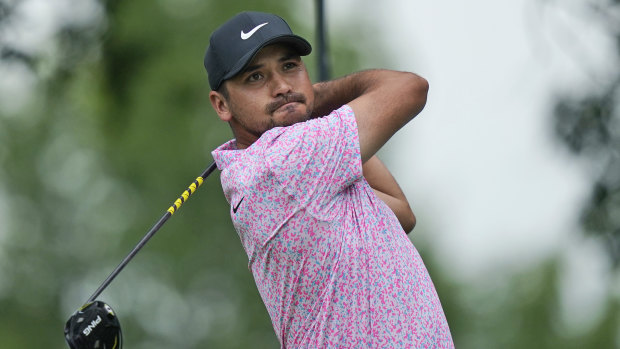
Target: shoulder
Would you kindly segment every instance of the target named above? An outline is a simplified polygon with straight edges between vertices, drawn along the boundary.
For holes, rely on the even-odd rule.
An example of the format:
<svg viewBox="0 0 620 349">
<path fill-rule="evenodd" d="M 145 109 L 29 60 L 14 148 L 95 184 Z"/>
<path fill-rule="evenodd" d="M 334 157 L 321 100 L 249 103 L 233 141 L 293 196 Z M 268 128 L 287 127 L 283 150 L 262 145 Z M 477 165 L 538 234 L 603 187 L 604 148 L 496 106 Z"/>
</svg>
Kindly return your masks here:
<svg viewBox="0 0 620 349">
<path fill-rule="evenodd" d="M 345 105 L 325 116 L 298 123 L 287 127 L 275 128 L 265 133 L 261 140 L 264 147 L 267 153 L 276 155 L 279 154 L 302 153 L 307 151 L 314 152 L 321 148 L 333 146 L 348 136 L 353 137 L 357 137 L 357 129 L 353 110 L 347 105 Z"/>
</svg>

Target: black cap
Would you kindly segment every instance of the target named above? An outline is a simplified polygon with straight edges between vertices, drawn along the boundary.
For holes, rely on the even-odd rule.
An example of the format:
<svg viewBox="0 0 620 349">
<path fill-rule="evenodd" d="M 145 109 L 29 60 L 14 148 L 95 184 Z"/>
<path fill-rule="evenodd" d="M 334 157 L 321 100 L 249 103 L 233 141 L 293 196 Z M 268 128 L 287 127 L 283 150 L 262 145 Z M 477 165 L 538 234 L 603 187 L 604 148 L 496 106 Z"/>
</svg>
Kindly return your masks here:
<svg viewBox="0 0 620 349">
<path fill-rule="evenodd" d="M 292 46 L 302 56 L 310 54 L 312 47 L 306 40 L 299 36 L 294 35 L 288 24 L 278 15 L 259 12 L 243 12 L 236 15 L 213 32 L 204 59 L 204 65 L 207 71 L 210 86 L 212 90 L 217 90 L 223 81 L 231 78 L 240 72 L 251 60 L 258 51 L 267 45 L 275 43 L 286 43 Z"/>
</svg>

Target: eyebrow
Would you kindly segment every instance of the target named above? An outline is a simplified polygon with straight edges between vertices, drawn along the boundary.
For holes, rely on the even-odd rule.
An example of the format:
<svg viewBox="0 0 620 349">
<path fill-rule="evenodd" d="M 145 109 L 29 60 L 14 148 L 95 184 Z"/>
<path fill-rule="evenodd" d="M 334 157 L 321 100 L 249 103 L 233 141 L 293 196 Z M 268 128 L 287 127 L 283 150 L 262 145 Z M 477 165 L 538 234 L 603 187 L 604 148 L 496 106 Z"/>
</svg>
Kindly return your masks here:
<svg viewBox="0 0 620 349">
<path fill-rule="evenodd" d="M 279 57 L 278 62 L 285 62 L 285 61 L 293 59 L 300 60 L 301 58 L 298 53 L 292 52 L 292 51 L 285 54 L 280 58 Z M 256 64 L 252 65 L 248 65 L 246 68 L 243 69 L 242 74 L 248 73 L 259 69 L 263 67 L 265 65 L 261 64 Z"/>
</svg>

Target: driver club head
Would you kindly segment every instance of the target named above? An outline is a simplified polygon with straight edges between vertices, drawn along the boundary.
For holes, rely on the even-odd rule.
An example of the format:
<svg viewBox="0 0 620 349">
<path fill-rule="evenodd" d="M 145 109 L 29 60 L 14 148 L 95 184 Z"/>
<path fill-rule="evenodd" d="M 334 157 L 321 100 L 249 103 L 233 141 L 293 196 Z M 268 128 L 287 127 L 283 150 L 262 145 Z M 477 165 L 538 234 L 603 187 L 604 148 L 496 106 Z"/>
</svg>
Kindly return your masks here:
<svg viewBox="0 0 620 349">
<path fill-rule="evenodd" d="M 66 323 L 64 331 L 66 341 L 71 349 L 122 349 L 122 335 L 120 323 L 115 313 L 109 305 L 101 301 L 95 301 L 86 304 L 75 312 Z"/>
</svg>

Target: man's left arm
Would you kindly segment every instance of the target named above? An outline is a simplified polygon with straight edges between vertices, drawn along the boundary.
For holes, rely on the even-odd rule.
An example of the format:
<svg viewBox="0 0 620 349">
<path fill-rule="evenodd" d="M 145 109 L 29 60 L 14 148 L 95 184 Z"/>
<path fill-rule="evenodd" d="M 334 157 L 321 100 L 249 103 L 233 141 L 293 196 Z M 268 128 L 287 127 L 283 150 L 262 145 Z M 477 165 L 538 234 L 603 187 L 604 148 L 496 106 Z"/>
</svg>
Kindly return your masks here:
<svg viewBox="0 0 620 349">
<path fill-rule="evenodd" d="M 403 229 L 407 234 L 412 231 L 416 223 L 415 215 L 411 209 L 407 199 L 396 181 L 387 168 L 379 159 L 376 154 L 363 164 L 363 174 L 369 184 L 373 189 L 378 197 L 387 204 L 387 205 L 394 213 L 398 219 Z"/>
</svg>

